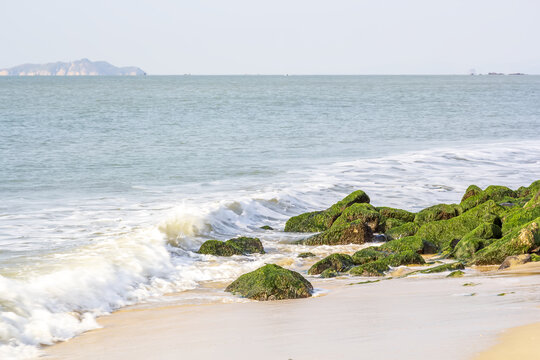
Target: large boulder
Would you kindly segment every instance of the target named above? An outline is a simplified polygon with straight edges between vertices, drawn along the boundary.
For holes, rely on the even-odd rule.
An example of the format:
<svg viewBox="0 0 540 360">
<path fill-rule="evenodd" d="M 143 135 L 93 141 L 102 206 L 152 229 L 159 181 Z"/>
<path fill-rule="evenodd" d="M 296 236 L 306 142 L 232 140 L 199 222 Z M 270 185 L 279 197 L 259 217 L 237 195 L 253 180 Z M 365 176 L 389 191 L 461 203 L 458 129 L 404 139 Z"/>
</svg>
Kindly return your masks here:
<svg viewBox="0 0 540 360">
<path fill-rule="evenodd" d="M 227 287 L 225 291 L 241 295 L 244 297 L 260 301 L 290 299 L 310 297 L 313 290 L 311 283 L 298 273 L 290 270 L 285 269 L 275 264 L 268 264 L 252 272 L 242 275 Z"/>
<path fill-rule="evenodd" d="M 246 255 L 256 253 L 264 254 L 265 252 L 260 239 L 247 237 L 240 237 L 228 240 L 224 242 L 216 240 L 209 240 L 203 243 L 197 253 L 203 254 L 219 256 Z"/>
<path fill-rule="evenodd" d="M 525 254 L 530 253 L 537 249 L 540 244 L 540 216 L 538 218 L 520 227 L 513 230 L 509 233 L 483 249 L 479 250 L 473 257 L 472 263 L 478 265 L 483 265 L 500 264 L 509 256 Z"/>
<path fill-rule="evenodd" d="M 360 220 L 356 220 L 341 226 L 333 227 L 321 233 L 312 236 L 302 241 L 306 245 L 334 245 L 357 244 L 362 244 L 373 241 L 373 233 L 370 227 Z"/>
<path fill-rule="evenodd" d="M 350 255 L 336 253 L 332 254 L 317 262 L 308 270 L 308 274 L 313 275 L 320 274 L 329 268 L 338 272 L 342 272 L 348 270 L 354 263 Z"/>
<path fill-rule="evenodd" d="M 370 201 L 369 197 L 361 190 L 357 190 L 344 198 L 326 210 L 306 213 L 291 217 L 287 222 L 285 226 L 285 232 L 319 232 L 324 231 L 330 228 L 335 220 L 339 217 L 344 210 L 350 206 L 357 203 L 369 203 Z"/>
</svg>

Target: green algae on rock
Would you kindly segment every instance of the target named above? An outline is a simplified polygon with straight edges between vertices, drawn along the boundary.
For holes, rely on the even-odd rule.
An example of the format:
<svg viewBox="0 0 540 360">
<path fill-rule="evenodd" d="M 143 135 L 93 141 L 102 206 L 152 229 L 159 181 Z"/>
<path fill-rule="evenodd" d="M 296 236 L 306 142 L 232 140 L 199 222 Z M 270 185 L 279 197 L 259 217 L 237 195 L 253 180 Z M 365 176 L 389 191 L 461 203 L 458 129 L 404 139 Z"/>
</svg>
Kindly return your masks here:
<svg viewBox="0 0 540 360">
<path fill-rule="evenodd" d="M 540 244 L 540 217 L 520 227 L 514 229 L 504 236 L 483 249 L 479 250 L 473 257 L 472 264 L 481 265 L 485 265 L 500 264 L 509 256 L 529 253 L 536 249 Z"/>
<path fill-rule="evenodd" d="M 347 207 L 357 203 L 369 203 L 370 201 L 369 197 L 361 190 L 357 190 L 347 196 L 326 210 L 306 213 L 291 217 L 286 223 L 284 232 L 320 232 L 329 229 L 335 221 Z"/>
<path fill-rule="evenodd" d="M 513 229 L 531 221 L 535 219 L 540 216 L 540 206 L 534 206 L 534 199 L 532 199 L 522 208 L 517 207 L 510 210 L 502 217 L 502 228 L 503 234 L 506 234 Z"/>
<path fill-rule="evenodd" d="M 408 236 L 399 239 L 388 241 L 390 242 L 385 243 L 378 248 L 382 251 L 399 252 L 410 250 L 414 251 L 418 253 L 424 253 L 424 244 L 423 240 L 419 237 L 415 236 Z"/>
<path fill-rule="evenodd" d="M 485 223 L 480 225 L 464 236 L 456 245 L 452 254 L 456 258 L 462 260 L 468 260 L 479 250 L 489 245 L 494 241 L 502 236 L 502 229 L 496 224 Z"/>
<path fill-rule="evenodd" d="M 198 253 L 202 254 L 220 256 L 245 255 L 255 253 L 265 254 L 265 251 L 259 238 L 239 237 L 238 238 L 227 240 L 225 243 L 217 240 L 209 240 L 203 243 L 199 249 Z"/>
<path fill-rule="evenodd" d="M 349 271 L 350 274 L 356 276 L 384 276 L 385 272 L 389 271 L 390 267 L 385 263 L 381 261 L 377 260 L 377 261 L 372 262 L 362 265 L 354 267 Z"/>
<path fill-rule="evenodd" d="M 356 220 L 341 226 L 333 227 L 321 233 L 312 236 L 302 241 L 303 244 L 308 245 L 336 245 L 357 244 L 361 244 L 373 241 L 373 233 L 370 227 L 360 220 Z"/>
<path fill-rule="evenodd" d="M 500 224 L 500 220 L 499 216 L 505 212 L 504 208 L 498 205 L 493 200 L 489 200 L 458 216 L 447 220 L 443 220 L 427 223 L 421 226 L 415 236 L 433 243 L 438 246 L 440 250 L 449 250 L 454 246 L 468 233 L 483 223 L 491 223 Z"/>
<path fill-rule="evenodd" d="M 395 227 L 391 228 L 385 232 L 385 233 L 389 239 L 399 239 L 404 237 L 411 236 L 415 235 L 419 228 L 418 224 L 417 224 L 413 222 L 409 222 L 402 225 Z"/>
<path fill-rule="evenodd" d="M 265 226 L 261 226 L 260 229 L 265 230 L 274 230 L 271 226 L 267 225 L 263 225 Z"/>
<path fill-rule="evenodd" d="M 450 278 L 457 278 L 462 277 L 466 274 L 462 271 L 460 270 L 457 270 L 453 271 L 445 277 Z"/>
<path fill-rule="evenodd" d="M 357 265 L 360 265 L 374 261 L 378 260 L 390 254 L 389 252 L 382 251 L 377 248 L 373 247 L 368 247 L 355 252 L 352 256 L 353 263 Z"/>
<path fill-rule="evenodd" d="M 461 270 L 465 269 L 465 267 L 463 263 L 459 262 L 455 262 L 453 263 L 440 265 L 438 266 L 423 270 L 418 271 L 424 274 L 429 274 L 442 272 L 449 271 Z"/>
<path fill-rule="evenodd" d="M 392 267 L 415 264 L 424 264 L 425 262 L 423 258 L 417 252 L 408 250 L 397 253 L 387 253 L 380 251 L 382 256 L 373 261 L 360 263 L 362 264 L 349 270 L 351 275 L 364 276 L 381 276 Z M 357 256 L 356 258 L 363 261 L 367 260 L 367 256 Z M 363 254 L 367 255 L 367 251 Z"/>
<path fill-rule="evenodd" d="M 469 192 L 470 187 L 468 188 L 466 193 L 460 204 L 464 211 L 471 209 L 489 200 L 492 200 L 496 202 L 508 201 L 517 198 L 518 194 L 514 191 L 505 186 L 491 185 L 484 190 L 479 192 L 475 190 L 474 195 L 466 197 Z"/>
<path fill-rule="evenodd" d="M 424 209 L 419 212 L 415 215 L 414 222 L 420 225 L 430 222 L 442 220 L 447 220 L 460 215 L 462 213 L 462 209 L 460 205 L 454 204 L 439 204 Z"/>
<path fill-rule="evenodd" d="M 308 270 L 308 274 L 313 275 L 321 274 L 324 271 L 328 269 L 332 269 L 338 272 L 342 272 L 347 270 L 354 265 L 353 258 L 349 255 L 336 253 L 332 254 L 317 262 Z"/>
<path fill-rule="evenodd" d="M 342 227 L 354 221 L 360 220 L 362 222 L 366 224 L 371 228 L 372 232 L 376 232 L 379 227 L 379 223 L 381 222 L 381 217 L 378 211 L 371 205 L 367 203 L 355 203 L 345 209 L 341 214 L 334 222 L 331 227 L 332 228 Z"/>
<path fill-rule="evenodd" d="M 414 221 L 415 215 L 417 214 L 404 210 L 395 208 L 387 207 L 377 207 L 376 209 L 380 214 L 382 216 L 387 219 L 395 219 L 400 220 L 406 223 Z"/>
<path fill-rule="evenodd" d="M 325 269 L 320 275 L 321 278 L 333 278 L 339 275 L 339 274 L 336 270 L 332 269 Z"/>
<path fill-rule="evenodd" d="M 313 287 L 310 282 L 297 272 L 285 269 L 275 264 L 268 264 L 252 272 L 242 275 L 227 287 L 225 291 L 240 295 L 247 298 L 260 301 L 273 300 L 293 299 L 310 297 Z"/>
</svg>

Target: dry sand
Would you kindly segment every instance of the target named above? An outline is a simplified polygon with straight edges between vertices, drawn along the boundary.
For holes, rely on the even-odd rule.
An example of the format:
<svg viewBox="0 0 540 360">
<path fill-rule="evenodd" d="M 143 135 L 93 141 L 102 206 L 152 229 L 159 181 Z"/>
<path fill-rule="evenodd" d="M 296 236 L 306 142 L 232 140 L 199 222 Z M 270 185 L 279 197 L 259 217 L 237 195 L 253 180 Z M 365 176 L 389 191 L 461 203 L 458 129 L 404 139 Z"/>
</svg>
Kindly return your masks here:
<svg viewBox="0 0 540 360">
<path fill-rule="evenodd" d="M 441 275 L 418 278 L 395 279 L 366 284 L 349 285 L 354 279 L 313 280 L 315 287 L 330 290 L 326 294 L 308 299 L 271 302 L 224 303 L 201 305 L 176 305 L 148 308 L 129 308 L 99 319 L 102 328 L 45 349 L 45 359 L 249 359 L 413 359 L 424 358 L 451 359 L 468 359 L 495 344 L 497 336 L 507 328 L 540 321 L 540 310 L 534 306 L 540 298 L 540 278 L 537 266 L 513 272 L 507 271 L 498 274 L 484 273 L 457 279 L 448 279 Z M 539 327 L 535 325 L 517 330 L 510 340 L 504 338 L 504 342 L 523 340 L 523 331 L 538 333 Z M 487 353 L 482 359 L 496 359 Z M 462 286 L 466 283 L 477 284 L 472 286 Z M 515 276 L 526 273 L 531 276 Z"/>
</svg>

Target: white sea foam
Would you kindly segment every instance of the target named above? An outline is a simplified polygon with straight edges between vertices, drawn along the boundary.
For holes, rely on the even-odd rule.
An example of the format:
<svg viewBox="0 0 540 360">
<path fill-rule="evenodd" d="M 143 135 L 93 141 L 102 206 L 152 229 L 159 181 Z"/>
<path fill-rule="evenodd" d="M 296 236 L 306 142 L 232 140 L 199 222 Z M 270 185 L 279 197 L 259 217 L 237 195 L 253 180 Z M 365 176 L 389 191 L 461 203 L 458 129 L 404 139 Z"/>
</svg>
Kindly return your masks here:
<svg viewBox="0 0 540 360">
<path fill-rule="evenodd" d="M 272 178 L 209 184 L 197 191 L 177 188 L 174 196 L 147 204 L 129 204 L 123 201 L 121 211 L 107 200 L 91 202 L 88 209 L 82 208 L 75 211 L 68 205 L 10 218 L 11 222 L 32 223 L 40 231 L 40 220 L 53 250 L 14 259 L 0 279 L 0 358 L 26 358 L 35 356 L 39 345 L 67 339 L 97 326 L 95 317 L 125 306 L 150 299 L 157 301 L 162 294 L 196 289 L 208 282 L 227 282 L 266 263 L 276 263 L 305 272 L 305 261 L 296 257 L 297 252 L 306 251 L 308 247 L 287 244 L 299 236 L 278 231 L 262 231 L 259 226 L 268 225 L 280 230 L 290 215 L 326 207 L 355 189 L 363 189 L 369 194 L 374 205 L 386 205 L 415 210 L 440 202 L 458 202 L 467 186 L 474 183 L 483 187 L 496 183 L 516 188 L 540 178 L 540 144 L 531 142 L 508 144 L 481 144 L 459 149 L 439 149 L 329 164 L 287 172 Z M 226 258 L 200 255 L 193 253 L 205 239 L 214 238 L 223 240 L 238 235 L 259 236 L 269 254 Z M 85 240 L 78 243 L 74 241 L 57 252 L 54 244 L 67 238 L 76 239 L 80 229 L 86 227 Z M 309 249 L 321 256 L 337 249 L 328 247 Z M 339 250 L 351 252 L 358 248 L 352 245 Z M 62 234 L 57 239 L 52 229 Z"/>
</svg>

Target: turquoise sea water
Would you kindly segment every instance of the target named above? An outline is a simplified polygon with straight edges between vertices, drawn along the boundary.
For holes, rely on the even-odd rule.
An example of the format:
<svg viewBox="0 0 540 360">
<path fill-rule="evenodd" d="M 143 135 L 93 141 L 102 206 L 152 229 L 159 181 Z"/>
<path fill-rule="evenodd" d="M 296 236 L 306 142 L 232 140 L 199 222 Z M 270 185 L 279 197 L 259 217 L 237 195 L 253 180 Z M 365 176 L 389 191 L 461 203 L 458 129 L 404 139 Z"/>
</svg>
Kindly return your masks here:
<svg viewBox="0 0 540 360">
<path fill-rule="evenodd" d="M 280 232 L 288 216 L 329 205 L 357 187 L 367 191 L 375 205 L 390 205 L 415 210 L 439 202 L 458 202 L 465 187 L 472 182 L 484 186 L 495 183 L 516 187 L 540 178 L 540 76 L 149 76 L 145 77 L 29 78 L 0 78 L 0 339 L 8 356 L 34 355 L 35 345 L 68 338 L 95 326 L 94 317 L 129 304 L 159 298 L 162 294 L 199 288 L 209 281 L 225 281 L 278 257 L 281 244 L 295 237 Z M 205 238 L 227 239 L 237 235 L 260 236 L 270 253 L 255 259 L 240 258 L 231 263 L 194 254 Z M 269 224 L 278 230 L 264 233 L 258 227 Z"/>
</svg>

